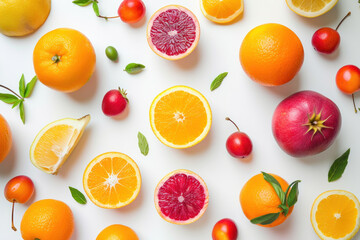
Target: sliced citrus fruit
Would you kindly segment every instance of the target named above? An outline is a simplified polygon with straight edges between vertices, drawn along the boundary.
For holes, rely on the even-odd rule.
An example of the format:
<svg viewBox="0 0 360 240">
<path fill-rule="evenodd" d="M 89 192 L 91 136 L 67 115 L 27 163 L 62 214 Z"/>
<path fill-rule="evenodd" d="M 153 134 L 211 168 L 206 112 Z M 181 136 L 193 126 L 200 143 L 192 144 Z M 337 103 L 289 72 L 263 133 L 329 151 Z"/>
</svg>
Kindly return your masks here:
<svg viewBox="0 0 360 240">
<path fill-rule="evenodd" d="M 288 6 L 292 11 L 301 16 L 310 18 L 317 17 L 324 14 L 330 10 L 337 4 L 338 0 L 286 0 L 286 2 Z"/>
<path fill-rule="evenodd" d="M 92 202 L 99 207 L 111 209 L 119 208 L 127 205 L 134 201 L 138 195 L 141 187 L 141 177 L 139 169 L 136 163 L 128 156 L 122 153 L 116 152 L 110 152 L 99 155 L 88 164 L 83 176 L 83 184 L 85 192 Z"/>
<path fill-rule="evenodd" d="M 215 22 L 216 23 L 228 23 L 232 21 L 242 13 L 244 9 L 244 5 L 243 0 L 200 0 L 200 4 L 201 10 L 204 16 L 211 21 Z"/>
<path fill-rule="evenodd" d="M 349 240 L 358 232 L 360 225 L 360 213 L 359 215 L 360 204 L 355 195 L 347 191 L 341 190 L 332 190 L 323 193 L 317 197 L 313 204 L 311 211 L 311 222 L 315 231 L 320 238 L 324 240 Z"/>
<path fill-rule="evenodd" d="M 150 108 L 150 123 L 153 131 L 157 138 L 164 144 L 173 148 L 187 148 L 193 146 L 203 140 L 210 130 L 212 119 L 211 109 L 207 101 L 203 95 L 194 89 L 184 86 L 175 86 L 164 91 L 157 96 L 153 101 Z"/>
<path fill-rule="evenodd" d="M 158 184 L 155 190 L 154 200 L 155 202 L 155 206 L 160 216 L 165 220 L 171 223 L 184 225 L 194 222 L 202 216 L 207 209 L 209 196 L 207 187 L 202 178 L 193 172 L 188 170 L 180 169 L 172 172 L 165 176 Z"/>
<path fill-rule="evenodd" d="M 57 174 L 58 170 L 65 162 L 77 144 L 90 120 L 90 115 L 87 115 L 79 119 L 66 118 L 52 122 L 43 128 L 36 136 L 30 148 L 30 160 L 36 167 L 45 172 L 51 174 Z"/>
<path fill-rule="evenodd" d="M 185 7 L 177 5 L 170 5 L 162 8 L 153 14 L 149 21 L 147 28 L 147 38 L 150 48 L 158 55 L 169 60 L 177 60 L 183 58 L 191 53 L 197 46 L 200 36 L 200 25 L 195 15 Z"/>
</svg>

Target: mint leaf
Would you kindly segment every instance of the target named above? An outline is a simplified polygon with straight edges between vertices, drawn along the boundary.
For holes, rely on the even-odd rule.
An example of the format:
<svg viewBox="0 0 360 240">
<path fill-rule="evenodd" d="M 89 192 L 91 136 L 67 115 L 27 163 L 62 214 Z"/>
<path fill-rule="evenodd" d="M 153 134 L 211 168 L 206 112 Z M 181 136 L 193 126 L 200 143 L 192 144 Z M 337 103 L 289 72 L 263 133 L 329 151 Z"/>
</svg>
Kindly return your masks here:
<svg viewBox="0 0 360 240">
<path fill-rule="evenodd" d="M 130 74 L 135 74 L 141 72 L 145 67 L 144 65 L 136 63 L 131 63 L 127 65 L 124 70 L 125 71 Z"/>
<path fill-rule="evenodd" d="M 24 125 L 25 123 L 25 115 L 23 102 L 22 100 L 19 104 L 20 116 L 20 117 L 22 121 Z"/>
<path fill-rule="evenodd" d="M 280 212 L 276 213 L 272 213 L 261 216 L 250 220 L 252 222 L 250 223 L 256 224 L 267 225 L 272 223 L 279 217 L 280 213 Z"/>
<path fill-rule="evenodd" d="M 26 98 L 30 97 L 30 96 L 32 93 L 34 87 L 38 79 L 37 76 L 34 76 L 31 81 L 27 84 L 25 89 L 25 93 L 23 97 Z"/>
<path fill-rule="evenodd" d="M 71 3 L 73 3 L 79 6 L 86 6 L 92 3 L 93 0 L 76 0 Z"/>
<path fill-rule="evenodd" d="M 25 83 L 24 74 L 22 74 L 22 75 L 19 82 L 19 92 L 21 97 L 24 97 L 25 95 Z"/>
<path fill-rule="evenodd" d="M 340 178 L 341 178 L 342 175 L 348 163 L 348 159 L 350 152 L 350 147 L 347 151 L 334 161 L 328 173 L 328 182 L 332 182 Z"/>
<path fill-rule="evenodd" d="M 148 156 L 147 155 L 149 151 L 149 147 L 146 137 L 140 132 L 138 132 L 138 145 L 141 152 L 144 156 Z"/>
<path fill-rule="evenodd" d="M 224 72 L 224 73 L 219 74 L 213 81 L 211 84 L 210 89 L 212 91 L 218 88 L 222 83 L 222 82 L 224 79 L 228 74 L 228 72 Z"/>
<path fill-rule="evenodd" d="M 271 175 L 264 172 L 262 172 L 264 179 L 271 184 L 278 196 L 282 204 L 286 203 L 285 202 L 285 194 L 282 189 L 281 186 L 277 180 L 272 176 Z"/>
<path fill-rule="evenodd" d="M 99 9 L 98 5 L 96 1 L 93 1 L 92 4 L 93 9 L 97 17 L 99 17 L 100 16 Z"/>
<path fill-rule="evenodd" d="M 17 97 L 14 95 L 10 94 L 6 94 L 0 93 L 0 101 L 2 101 L 9 104 L 14 104 L 18 99 L 19 101 L 18 97 Z"/>
<path fill-rule="evenodd" d="M 289 185 L 289 188 L 292 184 L 294 186 L 292 186 L 286 201 L 288 206 L 291 207 L 296 204 L 296 203 L 298 199 L 299 190 L 298 189 L 298 183 L 302 181 L 298 180 Z"/>
<path fill-rule="evenodd" d="M 70 191 L 72 196 L 74 200 L 80 204 L 86 204 L 87 202 L 87 201 L 83 193 L 82 193 L 78 190 L 74 188 L 69 186 Z"/>
</svg>

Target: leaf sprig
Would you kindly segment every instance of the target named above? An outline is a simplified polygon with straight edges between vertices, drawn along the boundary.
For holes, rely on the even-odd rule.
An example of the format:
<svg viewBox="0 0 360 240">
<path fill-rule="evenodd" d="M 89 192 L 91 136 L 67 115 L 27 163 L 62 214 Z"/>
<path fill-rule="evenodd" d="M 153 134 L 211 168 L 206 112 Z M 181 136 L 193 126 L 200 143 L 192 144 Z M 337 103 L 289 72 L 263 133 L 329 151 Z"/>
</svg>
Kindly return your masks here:
<svg viewBox="0 0 360 240">
<path fill-rule="evenodd" d="M 146 67 L 142 64 L 136 63 L 130 63 L 125 67 L 124 71 L 125 71 L 130 74 L 136 74 L 142 71 Z"/>
<path fill-rule="evenodd" d="M 106 20 L 108 20 L 110 18 L 119 18 L 119 16 L 109 17 L 104 16 L 100 15 L 100 13 L 98 3 L 99 3 L 98 0 L 74 0 L 73 3 L 77 5 L 82 7 L 87 6 L 91 4 L 94 12 L 97 17 L 104 18 Z"/>
<path fill-rule="evenodd" d="M 138 145 L 141 153 L 145 156 L 147 156 L 149 151 L 149 147 L 146 137 L 140 132 L 138 132 Z"/>
<path fill-rule="evenodd" d="M 0 88 L 1 87 L 11 92 L 11 94 L 0 93 L 0 101 L 2 101 L 8 104 L 12 104 L 12 108 L 14 108 L 18 106 L 20 111 L 20 117 L 24 125 L 25 123 L 25 115 L 24 104 L 25 98 L 29 98 L 37 81 L 37 76 L 34 76 L 31 81 L 27 84 L 25 86 L 25 78 L 23 73 L 22 75 L 19 82 L 19 94 L 18 94 L 9 88 L 5 86 L 0 84 Z"/>
<path fill-rule="evenodd" d="M 342 175 L 348 163 L 348 160 L 350 152 L 350 147 L 349 149 L 334 161 L 328 173 L 328 182 L 332 182 L 339 179 Z"/>
<path fill-rule="evenodd" d="M 297 201 L 299 192 L 298 187 L 298 183 L 302 181 L 298 180 L 295 181 L 289 185 L 285 192 L 282 190 L 281 186 L 277 180 L 272 176 L 268 173 L 262 172 L 264 179 L 271 184 L 279 198 L 281 203 L 278 207 L 279 208 L 279 212 L 275 213 L 266 214 L 253 219 L 251 219 L 251 223 L 256 224 L 267 225 L 273 223 L 282 213 L 285 217 L 288 214 L 290 207 L 294 206 Z"/>
<path fill-rule="evenodd" d="M 212 82 L 210 88 L 211 91 L 213 91 L 219 87 L 222 83 L 224 79 L 228 74 L 228 72 L 226 72 L 219 74 Z"/>
<path fill-rule="evenodd" d="M 87 201 L 83 193 L 82 193 L 77 189 L 69 186 L 69 189 L 74 200 L 80 204 L 82 204 L 83 205 L 87 203 Z"/>
</svg>

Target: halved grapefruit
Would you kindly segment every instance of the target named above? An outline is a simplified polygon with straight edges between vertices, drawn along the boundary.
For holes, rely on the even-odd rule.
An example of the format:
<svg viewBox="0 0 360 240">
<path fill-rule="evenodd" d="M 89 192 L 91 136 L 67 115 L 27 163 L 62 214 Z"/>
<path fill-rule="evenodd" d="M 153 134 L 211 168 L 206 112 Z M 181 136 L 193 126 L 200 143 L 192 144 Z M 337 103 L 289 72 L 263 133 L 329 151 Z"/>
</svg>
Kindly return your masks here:
<svg viewBox="0 0 360 240">
<path fill-rule="evenodd" d="M 207 186 L 200 176 L 188 170 L 180 169 L 172 172 L 165 176 L 158 184 L 155 190 L 155 194 L 154 198 L 155 202 L 155 206 L 160 216 L 165 220 L 171 223 L 183 225 L 192 223 L 199 219 L 203 215 L 207 208 L 208 204 L 208 198 L 209 198 Z"/>
<path fill-rule="evenodd" d="M 200 36 L 200 26 L 197 18 L 192 12 L 183 6 L 175 5 L 170 5 L 162 8 L 153 14 L 149 21 L 147 28 L 147 38 L 150 48 L 158 55 L 169 60 L 177 60 L 185 57 L 191 53 L 197 46 Z"/>
</svg>

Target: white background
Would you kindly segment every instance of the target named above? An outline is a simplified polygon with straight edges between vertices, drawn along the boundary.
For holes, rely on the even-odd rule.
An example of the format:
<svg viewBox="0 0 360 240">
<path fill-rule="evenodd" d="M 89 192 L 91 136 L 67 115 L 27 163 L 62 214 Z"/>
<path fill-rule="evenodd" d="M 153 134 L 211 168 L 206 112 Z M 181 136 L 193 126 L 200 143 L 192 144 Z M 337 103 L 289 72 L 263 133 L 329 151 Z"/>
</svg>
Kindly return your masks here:
<svg viewBox="0 0 360 240">
<path fill-rule="evenodd" d="M 35 201 L 46 198 L 62 200 L 70 206 L 74 214 L 76 225 L 72 240 L 82 240 L 95 239 L 98 233 L 107 226 L 116 223 L 128 225 L 135 230 L 141 240 L 203 240 L 210 239 L 213 226 L 217 221 L 225 217 L 233 218 L 238 227 L 239 239 L 252 240 L 262 239 L 291 240 L 318 239 L 312 228 L 309 216 L 313 201 L 322 192 L 333 189 L 349 190 L 359 197 L 360 165 L 360 150 L 358 142 L 360 131 L 360 114 L 355 115 L 350 96 L 340 93 L 335 84 L 335 76 L 338 69 L 347 64 L 360 65 L 360 29 L 360 7 L 357 0 L 342 0 L 329 13 L 314 19 L 308 19 L 298 16 L 289 9 L 284 0 L 245 0 L 245 10 L 241 19 L 232 25 L 217 25 L 207 20 L 201 13 L 198 1 L 173 1 L 145 0 L 147 11 L 145 20 L 135 26 L 130 26 L 117 19 L 107 21 L 95 17 L 91 7 L 78 7 L 69 1 L 54 0 L 48 21 L 35 33 L 23 38 L 11 38 L 0 35 L 0 83 L 17 91 L 19 78 L 24 72 L 27 83 L 34 75 L 32 56 L 33 48 L 40 37 L 49 31 L 61 27 L 69 27 L 79 30 L 91 40 L 97 55 L 96 71 L 88 83 L 79 91 L 69 94 L 54 91 L 38 82 L 30 99 L 25 101 L 26 125 L 21 124 L 18 110 L 12 110 L 10 105 L 0 102 L 0 112 L 9 122 L 13 135 L 13 147 L 10 154 L 0 165 L 0 190 L 14 176 L 24 174 L 32 178 L 36 187 L 36 194 L 26 205 L 16 205 L 15 223 L 19 227 L 24 210 Z M 295 159 L 282 152 L 272 136 L 271 127 L 272 114 L 277 104 L 292 93 L 306 89 L 318 91 L 333 100 L 340 108 L 343 119 L 342 129 L 334 144 L 327 151 L 312 157 Z M 283 86 L 271 88 L 261 86 L 248 78 L 241 67 L 238 58 L 239 47 L 246 33 L 257 25 L 271 22 L 281 23 L 292 29 L 302 41 L 305 51 L 305 60 L 301 70 L 294 80 Z M 192 87 L 203 93 L 210 103 L 213 113 L 213 123 L 211 131 L 204 141 L 192 148 L 185 150 L 170 149 L 159 142 L 150 129 L 148 113 L 151 102 L 158 93 L 169 87 L 182 84 Z M 120 151 L 132 157 L 138 163 L 142 176 L 142 187 L 138 198 L 129 206 L 116 210 L 101 209 L 89 201 L 85 206 L 77 204 L 71 197 L 68 185 L 82 190 L 82 175 L 87 164 L 96 156 L 107 151 Z M 292 214 L 285 223 L 272 229 L 259 227 L 250 223 L 243 214 L 238 199 L 241 188 L 248 179 L 261 171 L 279 174 L 289 182 L 301 179 L 299 200 Z M 178 226 L 165 222 L 156 212 L 153 201 L 153 192 L 158 181 L 169 172 L 181 168 L 189 169 L 199 174 L 208 185 L 210 197 L 208 210 L 201 219 L 187 226 Z M 194 12 L 200 21 L 201 37 L 197 48 L 191 55 L 177 62 L 168 61 L 155 55 L 148 46 L 146 39 L 146 24 L 150 16 L 159 8 L 171 3 L 184 5 Z M 91 114 L 92 119 L 77 147 L 57 176 L 46 174 L 34 167 L 29 160 L 29 148 L 35 136 L 42 127 L 55 120 L 66 117 L 78 118 L 86 114 Z M 314 51 L 311 45 L 312 34 L 319 28 L 325 26 L 335 27 L 340 20 L 350 9 L 353 13 L 340 27 L 341 43 L 339 50 L 329 56 L 323 56 Z M 230 157 L 225 148 L 225 140 L 236 128 L 223 119 L 227 116 L 231 117 L 252 139 L 254 148 L 251 161 L 243 161 Z M 130 102 L 127 116 L 117 120 L 105 116 L 101 110 L 101 101 L 106 92 L 119 86 L 127 89 Z M 4 197 L 0 197 L 0 239 L 14 240 L 21 239 L 20 232 L 13 232 L 10 228 L 11 205 Z M 327 183 L 327 173 L 332 162 L 350 147 L 351 152 L 348 166 L 342 178 L 334 183 Z M 137 145 L 137 131 L 142 131 L 149 141 L 150 151 L 147 157 L 142 156 Z M 115 15 L 120 1 L 100 1 L 100 11 L 105 15 Z M 146 65 L 146 70 L 138 75 L 129 75 L 122 70 L 129 62 L 138 62 Z M 210 83 L 218 74 L 226 71 L 230 72 L 219 89 L 213 92 L 209 90 Z M 105 57 L 104 50 L 109 45 L 116 47 L 119 53 L 119 63 L 114 63 Z M 359 93 L 356 99 L 360 107 Z"/>
</svg>

